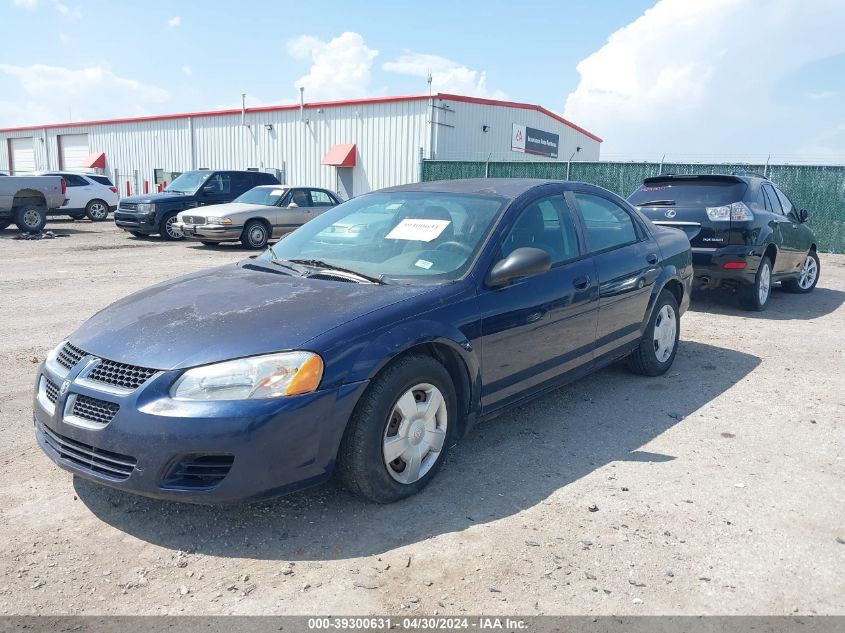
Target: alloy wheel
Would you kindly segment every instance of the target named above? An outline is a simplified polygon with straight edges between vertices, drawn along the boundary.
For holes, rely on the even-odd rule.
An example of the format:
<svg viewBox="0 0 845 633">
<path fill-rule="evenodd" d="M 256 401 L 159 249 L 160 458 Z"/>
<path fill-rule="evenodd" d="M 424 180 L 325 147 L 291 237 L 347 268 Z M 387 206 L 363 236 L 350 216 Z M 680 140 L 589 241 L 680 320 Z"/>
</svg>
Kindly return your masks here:
<svg viewBox="0 0 845 633">
<path fill-rule="evenodd" d="M 23 223 L 29 228 L 33 228 L 38 226 L 41 221 L 41 217 L 37 210 L 33 209 L 28 209 L 23 212 L 22 219 Z"/>
<path fill-rule="evenodd" d="M 812 287 L 816 279 L 818 272 L 818 267 L 815 260 L 812 256 L 808 255 L 801 271 L 798 283 L 801 289 L 806 290 Z"/>
<path fill-rule="evenodd" d="M 173 225 L 177 220 L 177 216 L 170 216 L 165 222 L 165 230 L 168 236 L 172 239 L 181 239 L 185 236 L 182 231 L 174 226 Z"/>
<path fill-rule="evenodd" d="M 90 213 L 93 219 L 98 220 L 104 219 L 107 215 L 108 211 L 106 206 L 102 203 L 98 202 L 94 202 L 89 206 Z"/>
<path fill-rule="evenodd" d="M 448 419 L 446 403 L 442 393 L 438 388 L 428 383 L 421 383 L 404 392 L 392 409 L 384 434 L 382 452 L 387 471 L 395 481 L 404 484 L 411 484 L 419 480 L 429 472 L 439 458 L 447 435 Z"/>
<path fill-rule="evenodd" d="M 677 330 L 677 321 L 674 309 L 669 305 L 664 305 L 658 313 L 655 322 L 653 336 L 655 356 L 660 363 L 666 362 L 671 355 L 674 349 Z"/>
<path fill-rule="evenodd" d="M 767 262 L 763 266 L 760 272 L 758 288 L 758 294 L 759 302 L 762 306 L 766 303 L 770 291 L 771 281 L 771 270 Z"/>
</svg>

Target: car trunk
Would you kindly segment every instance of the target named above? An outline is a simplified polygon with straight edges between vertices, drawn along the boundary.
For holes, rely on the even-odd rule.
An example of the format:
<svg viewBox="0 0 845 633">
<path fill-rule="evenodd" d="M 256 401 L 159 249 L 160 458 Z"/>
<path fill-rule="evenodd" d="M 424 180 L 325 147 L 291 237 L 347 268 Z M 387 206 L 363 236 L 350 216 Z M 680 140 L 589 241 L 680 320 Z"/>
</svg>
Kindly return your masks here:
<svg viewBox="0 0 845 633">
<path fill-rule="evenodd" d="M 654 223 L 681 229 L 687 234 L 692 247 L 713 248 L 730 244 L 731 221 L 714 221 L 709 218 L 706 208 L 725 206 L 742 200 L 748 186 L 742 180 L 731 176 L 663 176 L 649 179 L 627 199 Z"/>
</svg>

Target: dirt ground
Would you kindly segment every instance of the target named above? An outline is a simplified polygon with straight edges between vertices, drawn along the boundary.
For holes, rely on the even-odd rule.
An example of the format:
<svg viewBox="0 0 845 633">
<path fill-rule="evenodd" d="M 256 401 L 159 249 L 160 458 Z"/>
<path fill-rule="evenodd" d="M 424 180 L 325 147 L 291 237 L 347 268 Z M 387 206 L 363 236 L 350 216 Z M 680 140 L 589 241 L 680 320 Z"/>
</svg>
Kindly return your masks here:
<svg viewBox="0 0 845 633">
<path fill-rule="evenodd" d="M 0 614 L 634 614 L 845 614 L 845 257 L 824 255 L 819 286 L 809 297 L 776 291 L 765 314 L 742 313 L 729 293 L 697 295 L 682 322 L 681 346 L 674 367 L 666 376 L 647 380 L 614 366 L 486 423 L 455 447 L 440 474 L 423 494 L 387 507 L 364 504 L 333 483 L 289 497 L 247 505 L 204 507 L 148 500 L 81 481 L 53 465 L 35 444 L 30 399 L 38 360 L 90 315 L 130 292 L 180 274 L 243 258 L 250 253 L 231 246 L 213 248 L 129 237 L 109 223 L 51 221 L 48 227 L 67 237 L 38 241 L 17 241 L 13 230 L 0 231 L 0 430 Z"/>
</svg>

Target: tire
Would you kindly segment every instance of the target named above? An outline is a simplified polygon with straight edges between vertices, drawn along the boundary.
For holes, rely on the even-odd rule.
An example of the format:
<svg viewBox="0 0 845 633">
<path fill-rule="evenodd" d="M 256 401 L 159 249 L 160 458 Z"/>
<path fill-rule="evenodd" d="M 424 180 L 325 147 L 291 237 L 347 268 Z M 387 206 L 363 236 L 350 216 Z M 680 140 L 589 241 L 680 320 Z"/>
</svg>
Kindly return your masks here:
<svg viewBox="0 0 845 633">
<path fill-rule="evenodd" d="M 46 223 L 46 211 L 41 207 L 30 204 L 17 208 L 15 216 L 15 223 L 20 230 L 24 232 L 35 233 L 40 233 L 43 229 Z"/>
<path fill-rule="evenodd" d="M 108 218 L 109 210 L 109 205 L 100 199 L 90 200 L 86 207 L 85 215 L 93 222 L 98 222 L 106 220 Z"/>
<path fill-rule="evenodd" d="M 639 345 L 628 357 L 628 366 L 631 371 L 638 374 L 652 377 L 664 374 L 673 364 L 677 351 L 680 332 L 680 317 L 678 303 L 673 293 L 668 290 L 663 290 L 657 299 L 647 326 Z"/>
<path fill-rule="evenodd" d="M 167 241 L 177 241 L 184 240 L 184 234 L 171 226 L 176 221 L 177 213 L 175 212 L 171 212 L 162 218 L 159 232 L 162 238 Z"/>
<path fill-rule="evenodd" d="M 70 218 L 75 221 L 84 219 L 86 217 L 86 213 L 73 213 L 68 215 Z"/>
<path fill-rule="evenodd" d="M 798 279 L 791 279 L 783 281 L 782 285 L 785 290 L 792 293 L 802 294 L 806 294 L 813 291 L 818 281 L 820 274 L 820 262 L 816 251 L 810 251 L 807 255 L 802 270 Z"/>
<path fill-rule="evenodd" d="M 5 220 L 0 220 L 0 230 L 3 230 L 7 228 L 12 222 L 11 220 L 7 220 L 3 219 Z"/>
<path fill-rule="evenodd" d="M 251 249 L 262 249 L 266 247 L 270 236 L 270 232 L 266 225 L 261 220 L 250 220 L 245 224 L 241 238 L 242 244 Z"/>
<path fill-rule="evenodd" d="M 399 358 L 382 371 L 371 383 L 356 406 L 342 439 L 337 461 L 338 475 L 347 488 L 356 495 L 376 503 L 391 503 L 419 492 L 430 482 L 445 460 L 457 423 L 457 395 L 449 373 L 442 364 L 431 357 L 423 355 L 408 355 Z M 430 399 L 432 405 L 439 401 L 441 406 L 420 407 Z M 388 463 L 388 457 L 399 451 L 398 456 Z M 403 415 L 402 410 L 413 412 L 410 416 Z M 414 474 L 414 460 L 419 466 Z"/>
<path fill-rule="evenodd" d="M 739 299 L 741 307 L 746 310 L 759 312 L 764 311 L 769 301 L 771 294 L 771 287 L 772 283 L 771 279 L 772 267 L 771 260 L 765 255 L 761 260 L 755 279 L 754 283 L 750 284 L 743 284 L 739 289 Z"/>
</svg>

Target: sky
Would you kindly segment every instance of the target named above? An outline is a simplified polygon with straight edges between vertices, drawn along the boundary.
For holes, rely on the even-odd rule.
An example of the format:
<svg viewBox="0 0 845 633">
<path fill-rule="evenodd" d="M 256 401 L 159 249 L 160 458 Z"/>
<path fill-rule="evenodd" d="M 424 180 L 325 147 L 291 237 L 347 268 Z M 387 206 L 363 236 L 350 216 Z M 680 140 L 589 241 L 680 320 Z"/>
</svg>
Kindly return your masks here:
<svg viewBox="0 0 845 633">
<path fill-rule="evenodd" d="M 605 139 L 600 153 L 604 159 L 729 160 L 845 163 L 845 0 L 622 0 L 505 2 L 464 0 L 448 4 L 371 0 L 356 3 L 339 1 L 142 2 L 63 0 L 0 0 L 0 127 L 240 107 L 241 93 L 247 93 L 247 106 L 296 102 L 301 85 L 307 101 L 426 93 L 426 76 L 430 71 L 436 91 L 540 104 Z"/>
</svg>

